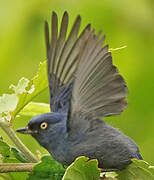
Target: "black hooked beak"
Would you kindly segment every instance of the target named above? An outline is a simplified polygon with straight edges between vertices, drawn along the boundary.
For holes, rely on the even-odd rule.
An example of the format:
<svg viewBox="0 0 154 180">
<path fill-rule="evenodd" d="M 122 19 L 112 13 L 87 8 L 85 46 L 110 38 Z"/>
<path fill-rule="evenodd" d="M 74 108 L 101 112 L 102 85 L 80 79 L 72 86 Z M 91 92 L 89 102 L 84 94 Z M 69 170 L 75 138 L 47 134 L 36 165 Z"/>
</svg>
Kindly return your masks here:
<svg viewBox="0 0 154 180">
<path fill-rule="evenodd" d="M 36 129 L 35 131 L 30 130 L 28 127 L 23 127 L 25 128 L 20 128 L 14 131 L 24 134 L 32 134 L 37 133 Z"/>
</svg>

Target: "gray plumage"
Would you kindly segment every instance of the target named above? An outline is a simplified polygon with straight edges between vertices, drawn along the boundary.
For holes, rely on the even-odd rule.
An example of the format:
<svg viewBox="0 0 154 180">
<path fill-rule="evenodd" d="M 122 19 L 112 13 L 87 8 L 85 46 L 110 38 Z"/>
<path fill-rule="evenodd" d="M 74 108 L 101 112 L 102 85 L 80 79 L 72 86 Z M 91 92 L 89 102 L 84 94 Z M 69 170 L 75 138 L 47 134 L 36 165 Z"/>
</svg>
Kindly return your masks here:
<svg viewBox="0 0 154 180">
<path fill-rule="evenodd" d="M 126 84 L 123 78 L 119 73 L 117 68 L 112 63 L 112 57 L 110 52 L 108 52 L 108 46 L 102 46 L 106 36 L 101 37 L 101 31 L 97 34 L 87 25 L 79 36 L 78 33 L 80 28 L 81 18 L 80 16 L 77 17 L 70 33 L 67 32 L 68 22 L 68 15 L 66 11 L 64 14 L 61 23 L 60 31 L 58 34 L 58 19 L 56 13 L 52 12 L 51 33 L 51 38 L 50 36 L 49 27 L 47 22 L 45 22 L 45 34 L 48 64 L 48 75 L 50 95 L 50 106 L 52 113 L 38 115 L 32 118 L 28 124 L 28 128 L 23 129 L 18 129 L 17 132 L 25 133 L 29 133 L 44 147 L 48 150 L 55 159 L 63 164 L 68 165 L 74 161 L 76 157 L 83 155 L 92 158 L 97 158 L 99 162 L 99 167 L 103 168 L 104 171 L 116 170 L 120 170 L 124 168 L 130 163 L 131 158 L 142 159 L 137 146 L 135 142 L 118 130 L 105 123 L 102 119 L 103 117 L 120 114 L 127 106 L 126 96 L 128 92 Z M 44 129 L 41 129 L 41 124 L 45 122 L 48 126 Z"/>
</svg>

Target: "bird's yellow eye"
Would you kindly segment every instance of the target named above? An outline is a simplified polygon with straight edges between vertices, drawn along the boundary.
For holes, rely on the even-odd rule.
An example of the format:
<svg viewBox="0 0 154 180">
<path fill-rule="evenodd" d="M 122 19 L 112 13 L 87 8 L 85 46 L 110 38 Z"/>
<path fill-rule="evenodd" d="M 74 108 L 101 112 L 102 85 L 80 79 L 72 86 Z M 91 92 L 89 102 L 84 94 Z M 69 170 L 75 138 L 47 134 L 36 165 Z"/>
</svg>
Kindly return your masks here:
<svg viewBox="0 0 154 180">
<path fill-rule="evenodd" d="M 43 124 L 42 122 L 40 126 L 41 128 L 41 129 L 45 130 L 48 126 L 49 125 L 45 122 L 43 122 Z"/>
</svg>

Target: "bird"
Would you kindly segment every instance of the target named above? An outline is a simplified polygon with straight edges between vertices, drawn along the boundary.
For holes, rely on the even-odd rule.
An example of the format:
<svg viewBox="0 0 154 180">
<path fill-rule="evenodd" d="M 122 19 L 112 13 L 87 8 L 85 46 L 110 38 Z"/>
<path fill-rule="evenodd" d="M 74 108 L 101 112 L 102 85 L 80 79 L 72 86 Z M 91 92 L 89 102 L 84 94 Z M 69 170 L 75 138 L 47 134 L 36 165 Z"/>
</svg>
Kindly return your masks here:
<svg viewBox="0 0 154 180">
<path fill-rule="evenodd" d="M 51 17 L 51 28 L 49 28 L 49 24 L 45 20 L 45 39 L 46 45 L 47 67 L 48 81 L 50 96 L 50 106 L 51 112 L 37 115 L 31 118 L 26 127 L 17 129 L 16 132 L 24 134 L 29 134 L 52 155 L 52 157 L 63 165 L 69 166 L 78 156 L 85 156 L 91 159 L 97 159 L 99 168 L 103 171 L 119 171 L 125 169 L 130 164 L 132 159 L 142 160 L 138 146 L 134 141 L 119 130 L 113 127 L 104 121 L 104 117 L 116 115 L 120 115 L 127 106 L 127 99 L 128 89 L 125 80 L 119 72 L 117 67 L 113 65 L 111 52 L 109 52 L 109 45 L 104 45 L 105 37 L 107 36 L 103 35 L 102 30 L 97 33 L 91 28 L 91 24 L 88 24 L 79 34 L 81 22 L 81 15 L 77 16 L 70 32 L 68 34 L 69 15 L 67 11 L 64 12 L 60 25 L 60 30 L 58 31 L 58 15 L 53 10 Z"/>
</svg>

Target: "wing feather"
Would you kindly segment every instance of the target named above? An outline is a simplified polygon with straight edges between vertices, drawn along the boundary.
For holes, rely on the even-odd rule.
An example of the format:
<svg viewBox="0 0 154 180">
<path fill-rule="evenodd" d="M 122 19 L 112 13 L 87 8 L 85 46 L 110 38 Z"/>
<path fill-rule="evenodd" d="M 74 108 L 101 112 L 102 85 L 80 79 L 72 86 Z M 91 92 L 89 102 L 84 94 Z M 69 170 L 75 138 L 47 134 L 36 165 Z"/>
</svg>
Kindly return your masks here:
<svg viewBox="0 0 154 180">
<path fill-rule="evenodd" d="M 49 28 L 48 23 L 49 22 L 45 21 L 45 35 L 46 49 L 46 55 L 49 59 L 49 53 L 48 55 L 50 47 L 49 36 Z"/>
<path fill-rule="evenodd" d="M 102 45 L 105 39 L 105 35 L 100 40 L 100 33 L 96 36 L 93 30 L 88 39 L 85 47 L 80 55 L 80 62 L 78 66 L 72 92 L 71 112 L 71 116 L 69 124 L 71 127 L 71 122 L 76 113 L 80 113 L 86 116 L 93 116 L 97 118 L 101 118 L 107 116 L 120 114 L 127 106 L 126 96 L 128 91 L 126 84 L 123 78 L 119 73 L 117 68 L 113 65 L 112 60 L 112 56 L 110 52 L 108 52 L 108 45 L 103 47 Z M 77 123 L 72 123 L 73 125 Z"/>
<path fill-rule="evenodd" d="M 50 105 L 51 111 L 57 111 L 63 107 L 66 103 L 67 105 L 67 101 L 70 101 L 72 89 L 71 81 L 72 82 L 74 77 L 74 73 L 76 70 L 79 60 L 79 56 L 81 49 L 84 45 L 86 42 L 86 38 L 87 40 L 90 30 L 90 25 L 89 25 L 84 29 L 80 35 L 79 37 L 78 34 L 80 27 L 81 21 L 81 17 L 79 16 L 77 17 L 73 26 L 70 33 L 68 34 L 68 38 L 66 38 L 68 26 L 69 17 L 67 12 L 64 12 L 61 23 L 59 35 L 58 34 L 58 19 L 57 15 L 54 11 L 52 14 L 51 20 L 51 40 L 50 38 L 49 27 L 47 22 L 45 22 L 45 33 L 46 47 L 48 63 L 48 77 L 50 93 Z"/>
</svg>

